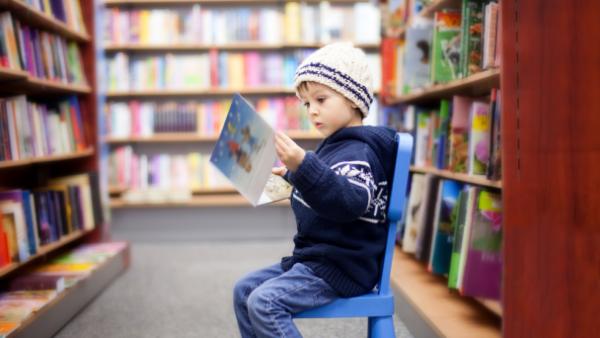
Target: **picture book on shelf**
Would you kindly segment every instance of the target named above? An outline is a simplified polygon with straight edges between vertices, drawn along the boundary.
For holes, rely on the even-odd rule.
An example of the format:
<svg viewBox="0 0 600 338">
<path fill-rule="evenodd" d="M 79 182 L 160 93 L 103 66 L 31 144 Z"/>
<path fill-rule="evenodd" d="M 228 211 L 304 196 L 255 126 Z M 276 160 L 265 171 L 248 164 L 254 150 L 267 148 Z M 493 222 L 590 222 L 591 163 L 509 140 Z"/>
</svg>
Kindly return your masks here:
<svg viewBox="0 0 600 338">
<path fill-rule="evenodd" d="M 254 206 L 270 203 L 289 198 L 292 188 L 284 179 L 271 173 L 272 168 L 276 162 L 276 153 L 274 143 L 274 131 L 271 127 L 255 110 L 250 103 L 239 94 L 235 94 L 221 132 L 209 161 L 224 174 L 238 191 Z"/>
</svg>

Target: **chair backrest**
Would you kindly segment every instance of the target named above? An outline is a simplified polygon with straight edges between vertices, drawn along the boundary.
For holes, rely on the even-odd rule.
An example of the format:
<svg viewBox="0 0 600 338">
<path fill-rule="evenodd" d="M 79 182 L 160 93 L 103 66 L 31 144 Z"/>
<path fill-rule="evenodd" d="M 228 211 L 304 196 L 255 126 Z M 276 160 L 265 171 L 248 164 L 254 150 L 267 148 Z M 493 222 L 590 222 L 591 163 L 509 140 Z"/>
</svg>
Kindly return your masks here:
<svg viewBox="0 0 600 338">
<path fill-rule="evenodd" d="M 390 292 L 389 286 L 392 260 L 394 251 L 397 224 L 401 219 L 404 211 L 407 189 L 413 141 L 413 137 L 409 134 L 405 133 L 396 133 L 397 150 L 394 173 L 389 199 L 388 216 L 388 231 L 386 245 L 381 273 L 379 283 L 379 290 L 378 291 L 380 295 L 387 294 Z"/>
</svg>

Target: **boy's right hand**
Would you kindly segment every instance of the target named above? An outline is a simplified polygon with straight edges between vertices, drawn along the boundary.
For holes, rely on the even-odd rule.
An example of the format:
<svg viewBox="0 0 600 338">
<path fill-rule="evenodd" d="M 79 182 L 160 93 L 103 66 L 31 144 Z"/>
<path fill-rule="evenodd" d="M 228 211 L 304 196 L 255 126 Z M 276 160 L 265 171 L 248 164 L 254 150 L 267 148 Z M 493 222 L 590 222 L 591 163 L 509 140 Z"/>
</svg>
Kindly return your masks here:
<svg viewBox="0 0 600 338">
<path fill-rule="evenodd" d="M 287 172 L 288 169 L 284 166 L 280 166 L 282 167 L 276 167 L 272 168 L 272 173 L 279 176 L 283 177 Z"/>
</svg>

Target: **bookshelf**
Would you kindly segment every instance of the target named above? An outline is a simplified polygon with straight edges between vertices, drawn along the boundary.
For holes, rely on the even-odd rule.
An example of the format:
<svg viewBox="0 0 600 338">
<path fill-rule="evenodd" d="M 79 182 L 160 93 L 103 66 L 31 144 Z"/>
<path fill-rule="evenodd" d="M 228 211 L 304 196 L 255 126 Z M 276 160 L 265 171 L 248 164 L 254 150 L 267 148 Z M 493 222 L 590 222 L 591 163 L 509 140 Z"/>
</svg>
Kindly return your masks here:
<svg viewBox="0 0 600 338">
<path fill-rule="evenodd" d="M 12 20 L 14 37 L 17 46 L 25 45 L 15 53 L 26 53 L 18 56 L 18 66 L 0 67 L 0 91 L 2 95 L 3 115 L 12 113 L 15 120 L 1 119 L 0 126 L 4 132 L 2 158 L 0 162 L 0 190 L 8 195 L 15 191 L 31 193 L 33 203 L 33 195 L 64 183 L 56 183 L 66 176 L 80 175 L 86 179 L 87 188 L 78 185 L 76 189 L 89 189 L 91 200 L 79 204 L 75 202 L 57 202 L 55 211 L 62 208 L 77 209 L 85 214 L 76 227 L 70 222 L 66 230 L 64 222 L 57 237 L 42 239 L 42 229 L 26 228 L 27 236 L 38 233 L 40 242 L 35 244 L 35 250 L 28 246 L 26 258 L 10 259 L 0 269 L 0 280 L 4 286 L 14 277 L 28 274 L 31 269 L 83 243 L 96 243 L 106 241 L 107 227 L 102 218 L 102 206 L 95 197 L 99 194 L 90 178 L 98 173 L 99 152 L 97 147 L 98 133 L 96 95 L 96 52 L 94 8 L 92 2 L 81 1 L 82 26 L 73 23 L 67 13 L 67 23 L 22 1 L 12 0 L 0 0 L 0 11 L 4 13 L 3 20 Z M 51 337 L 82 308 L 126 268 L 124 256 L 120 254 L 114 261 L 109 263 L 110 271 L 103 267 L 71 288 L 65 290 L 49 303 L 26 318 L 8 337 Z M 46 138 L 49 134 L 51 109 L 56 104 L 65 104 L 74 101 L 77 105 L 66 106 L 71 114 L 65 127 L 69 136 L 55 130 L 52 137 Z M 41 71 L 38 64 L 32 63 L 44 48 L 59 49 L 64 40 L 64 49 L 53 56 L 43 55 L 49 63 L 45 71 Z M 30 42 L 43 35 L 47 37 L 48 47 L 29 47 Z M 72 137 L 71 141 L 64 141 L 71 147 L 57 149 L 52 142 L 64 137 Z M 20 211 L 3 209 L 3 221 Z M 23 199 L 17 204 L 25 215 L 30 215 Z M 48 119 L 40 127 L 36 124 L 42 111 Z M 43 207 L 37 203 L 28 205 L 39 214 Z M 4 206 L 16 203 L 3 195 Z M 71 46 L 75 46 L 76 57 L 69 54 Z M 80 81 L 77 72 L 82 72 L 86 81 Z M 77 190 L 76 194 L 84 194 L 83 190 Z M 20 116 L 26 116 L 28 120 L 22 120 Z M 6 41 L 6 30 L 2 43 Z M 34 31 L 36 35 L 25 35 Z M 68 184 L 79 184 L 72 180 Z M 83 203 L 89 203 L 89 207 L 84 207 Z M 46 130 L 43 135 L 39 130 Z M 53 66 L 53 71 L 47 70 Z"/>
<path fill-rule="evenodd" d="M 398 248 L 395 255 L 392 276 L 392 283 L 396 291 L 399 316 L 414 324 L 410 329 L 414 335 L 453 337 L 594 337 L 600 328 L 596 316 L 600 308 L 599 269 L 600 264 L 597 210 L 600 206 L 600 193 L 594 187 L 600 183 L 600 162 L 597 155 L 599 115 L 587 108 L 595 105 L 596 93 L 600 91 L 600 81 L 594 74 L 600 73 L 600 47 L 590 42 L 600 34 L 593 13 L 600 11 L 600 2 L 585 0 L 576 5 L 559 1 L 534 0 L 530 1 L 500 0 L 501 50 L 502 64 L 500 68 L 441 86 L 432 86 L 418 93 L 395 98 L 394 103 L 413 103 L 428 104 L 455 94 L 484 94 L 493 86 L 501 85 L 502 117 L 502 181 L 489 181 L 432 168 L 412 167 L 411 172 L 426 173 L 475 185 L 501 190 L 503 207 L 502 303 L 461 297 L 448 290 L 446 278 L 431 275 L 424 265 Z M 443 1 L 435 1 L 432 7 L 442 8 Z M 576 42 L 569 37 L 573 33 L 578 35 Z"/>
<path fill-rule="evenodd" d="M 451 83 L 433 85 L 422 90 L 418 90 L 412 93 L 391 99 L 389 103 L 394 104 L 400 103 L 407 104 L 417 104 L 430 102 L 451 97 L 454 95 L 463 95 L 476 96 L 488 94 L 492 88 L 498 88 L 500 85 L 500 69 L 490 69 L 472 75 L 466 78 L 450 82 Z"/>
<path fill-rule="evenodd" d="M 288 99 L 295 96 L 295 91 L 291 86 L 288 73 L 309 49 L 316 49 L 324 45 L 321 34 L 325 31 L 314 31 L 310 40 L 302 38 L 289 38 L 286 25 L 287 6 L 292 1 L 184 1 L 109 1 L 104 1 L 105 37 L 103 43 L 103 54 L 109 69 L 120 62 L 127 65 L 133 74 L 136 62 L 143 59 L 152 60 L 169 57 L 175 60 L 181 55 L 209 56 L 210 70 L 206 69 L 206 74 L 210 73 L 210 83 L 178 87 L 161 84 L 149 88 L 136 83 L 117 90 L 114 84 L 121 81 L 109 81 L 103 94 L 110 119 L 117 115 L 111 108 L 116 104 L 128 103 L 131 114 L 135 114 L 130 102 L 151 102 L 157 106 L 165 102 L 190 102 L 194 99 L 200 105 L 206 102 L 218 102 L 223 103 L 237 92 L 253 100 L 286 100 L 285 109 L 276 102 L 269 104 L 276 109 L 277 119 L 286 114 L 295 120 L 297 112 L 288 111 Z M 114 155 L 121 150 L 135 158 L 154 156 L 155 149 L 170 153 L 198 143 L 203 162 L 210 153 L 210 147 L 217 141 L 219 129 L 199 132 L 153 132 L 151 136 L 143 137 L 135 136 L 115 137 L 108 133 L 103 137 L 103 141 Z M 116 209 L 136 207 L 162 206 L 166 207 L 240 206 L 249 205 L 237 199 L 241 196 L 222 195 L 219 191 L 207 188 L 200 194 L 196 188 L 187 192 L 194 197 L 190 201 L 148 203 L 141 201 L 135 202 L 123 200 L 131 190 L 126 187 L 112 187 L 111 192 L 111 208 Z M 166 33 L 167 39 L 158 38 L 152 39 L 143 32 L 149 29 L 142 22 L 136 27 L 118 30 L 120 20 L 125 14 L 129 19 L 137 21 L 137 16 L 155 14 L 183 23 L 185 19 L 188 27 Z M 188 35 L 187 31 L 206 18 L 215 32 L 220 32 L 219 19 L 222 15 L 230 19 L 229 12 L 234 14 L 236 24 L 228 30 L 235 32 L 249 30 L 247 34 L 232 35 L 228 33 L 207 33 L 206 27 L 202 28 L 203 34 Z M 312 147 L 322 138 L 313 131 L 302 131 L 308 127 L 304 121 L 295 122 L 300 130 L 287 132 L 293 139 Z M 236 69 L 231 63 L 236 56 L 261 58 L 255 66 L 246 66 L 245 70 L 225 72 L 221 69 Z M 357 3 L 369 4 L 360 0 L 331 1 L 330 7 L 345 6 L 338 16 L 346 17 L 358 9 L 352 7 Z M 281 72 L 274 81 L 263 75 L 258 83 L 250 84 L 248 69 L 266 67 L 260 74 Z M 378 35 L 375 43 L 365 39 L 355 44 L 373 55 L 379 51 Z M 321 10 L 334 10 L 319 8 L 320 1 L 293 2 L 298 6 L 310 5 L 317 20 Z M 248 77 L 243 84 L 231 79 L 231 73 L 241 73 Z M 257 26 L 247 25 L 248 15 L 258 19 Z M 277 12 L 275 20 L 264 20 L 262 15 L 273 14 L 272 9 Z M 194 14 L 184 18 L 180 14 L 183 10 Z M 275 34 L 263 35 L 267 32 L 281 31 L 281 36 Z M 301 21 L 300 7 L 298 7 L 298 20 Z M 280 58 L 279 62 L 271 63 L 273 58 Z M 268 22 L 278 27 L 269 29 Z M 163 13 L 152 12 L 159 8 Z M 223 81 L 222 77 L 228 77 L 229 81 Z M 159 107 L 153 113 L 158 116 Z M 212 196 L 216 202 L 208 201 Z M 245 66 L 250 59 L 244 59 Z M 125 133 L 118 135 L 133 135 Z"/>
<path fill-rule="evenodd" d="M 462 173 L 458 173 L 447 170 L 441 170 L 436 168 L 430 167 L 419 167 L 411 166 L 410 171 L 415 173 L 432 174 L 444 178 L 469 184 L 481 186 L 491 188 L 501 189 L 502 185 L 501 181 L 496 181 L 490 180 L 483 178 Z"/>
</svg>

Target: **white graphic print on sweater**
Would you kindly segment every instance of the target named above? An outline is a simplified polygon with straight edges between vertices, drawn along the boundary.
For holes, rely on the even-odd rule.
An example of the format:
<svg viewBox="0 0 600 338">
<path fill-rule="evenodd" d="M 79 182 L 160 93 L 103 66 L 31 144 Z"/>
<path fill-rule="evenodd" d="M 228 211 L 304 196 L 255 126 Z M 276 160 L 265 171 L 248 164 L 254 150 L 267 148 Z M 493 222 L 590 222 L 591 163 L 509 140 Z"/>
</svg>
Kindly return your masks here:
<svg viewBox="0 0 600 338">
<path fill-rule="evenodd" d="M 331 167 L 337 175 L 346 177 L 350 183 L 361 187 L 365 189 L 368 195 L 368 207 L 365 213 L 359 219 L 367 222 L 374 223 L 384 222 L 386 219 L 386 209 L 388 197 L 388 189 L 386 181 L 380 182 L 376 184 L 372 174 L 370 166 L 368 162 L 360 161 L 346 161 L 337 163 Z M 310 207 L 302 198 L 298 191 L 295 188 L 292 197 L 310 209 Z"/>
</svg>

